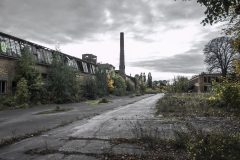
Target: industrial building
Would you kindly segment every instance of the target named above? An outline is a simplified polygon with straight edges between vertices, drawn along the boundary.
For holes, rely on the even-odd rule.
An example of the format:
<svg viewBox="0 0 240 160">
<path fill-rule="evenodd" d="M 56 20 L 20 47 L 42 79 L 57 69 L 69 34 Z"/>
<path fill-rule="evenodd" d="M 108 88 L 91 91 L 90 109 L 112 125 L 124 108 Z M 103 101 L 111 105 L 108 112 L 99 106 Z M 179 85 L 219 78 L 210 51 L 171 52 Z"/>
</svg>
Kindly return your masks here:
<svg viewBox="0 0 240 160">
<path fill-rule="evenodd" d="M 53 56 L 59 58 L 66 64 L 74 68 L 79 71 L 80 76 L 90 75 L 94 74 L 97 66 L 97 56 L 90 54 L 82 54 L 83 59 L 77 58 L 52 49 L 24 40 L 4 33 L 0 32 L 0 95 L 11 94 L 16 84 L 14 80 L 16 65 L 17 60 L 21 57 L 21 53 L 22 49 L 27 48 L 33 56 L 36 63 L 37 70 L 41 73 L 43 78 L 47 77 L 48 70 L 53 59 Z"/>
<path fill-rule="evenodd" d="M 207 92 L 211 91 L 212 87 L 212 85 L 213 81 L 218 82 L 222 81 L 221 80 L 221 74 L 219 73 L 202 73 L 198 75 L 192 77 L 189 82 L 190 90 L 193 92 L 199 92 L 197 93 Z"/>
</svg>

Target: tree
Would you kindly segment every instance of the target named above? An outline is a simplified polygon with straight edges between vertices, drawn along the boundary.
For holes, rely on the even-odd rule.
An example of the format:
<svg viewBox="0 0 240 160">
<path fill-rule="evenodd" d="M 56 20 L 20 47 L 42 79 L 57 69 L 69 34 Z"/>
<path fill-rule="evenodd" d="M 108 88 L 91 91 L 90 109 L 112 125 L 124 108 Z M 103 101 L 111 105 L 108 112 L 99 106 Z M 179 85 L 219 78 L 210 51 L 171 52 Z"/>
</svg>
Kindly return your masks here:
<svg viewBox="0 0 240 160">
<path fill-rule="evenodd" d="M 55 56 L 50 67 L 48 79 L 48 89 L 50 93 L 50 101 L 53 101 L 57 103 L 71 102 L 75 100 L 74 98 L 76 98 L 76 95 L 79 89 L 76 75 L 76 71 L 71 67 L 65 64 L 64 63 L 63 61 L 58 59 Z"/>
<path fill-rule="evenodd" d="M 212 40 L 206 45 L 204 49 L 205 59 L 205 63 L 207 63 L 209 67 L 208 68 L 209 71 L 211 72 L 219 69 L 223 77 L 226 77 L 227 73 L 232 70 L 232 63 L 234 59 L 234 56 L 236 52 L 233 48 L 232 45 L 232 39 L 228 37 L 220 37 Z"/>
<path fill-rule="evenodd" d="M 197 2 L 206 7 L 205 13 L 206 17 L 202 22 L 204 25 L 216 23 L 220 21 L 229 21 L 230 23 L 234 23 L 237 25 L 239 25 L 239 21 L 238 23 L 239 18 L 238 15 L 240 15 L 240 1 L 238 0 L 197 0 Z"/>
<path fill-rule="evenodd" d="M 43 81 L 41 75 L 36 69 L 36 63 L 34 60 L 33 56 L 30 52 L 29 48 L 25 47 L 21 52 L 21 57 L 17 63 L 16 68 L 16 75 L 15 80 L 17 83 L 23 78 L 26 80 L 29 91 L 31 96 L 30 97 L 30 101 L 34 103 L 39 102 L 41 99 L 41 95 L 43 87 Z"/>
<path fill-rule="evenodd" d="M 187 92 L 189 87 L 189 81 L 187 77 L 181 76 L 176 76 L 178 77 L 174 77 L 173 82 L 174 83 L 170 86 L 168 87 L 171 89 L 168 89 L 172 92 L 176 93 L 180 93 Z"/>
<path fill-rule="evenodd" d="M 108 80 L 107 69 L 103 67 L 102 67 L 99 65 L 96 71 L 96 83 L 98 91 L 98 95 L 101 97 L 105 96 L 109 94 L 108 91 Z"/>
<path fill-rule="evenodd" d="M 86 77 L 84 81 L 83 88 L 83 96 L 88 99 L 95 99 L 97 98 L 98 90 L 97 84 L 95 79 L 92 77 Z"/>
<path fill-rule="evenodd" d="M 152 78 L 151 73 L 150 71 L 148 74 L 147 84 L 149 88 L 152 88 L 153 86 Z"/>
</svg>

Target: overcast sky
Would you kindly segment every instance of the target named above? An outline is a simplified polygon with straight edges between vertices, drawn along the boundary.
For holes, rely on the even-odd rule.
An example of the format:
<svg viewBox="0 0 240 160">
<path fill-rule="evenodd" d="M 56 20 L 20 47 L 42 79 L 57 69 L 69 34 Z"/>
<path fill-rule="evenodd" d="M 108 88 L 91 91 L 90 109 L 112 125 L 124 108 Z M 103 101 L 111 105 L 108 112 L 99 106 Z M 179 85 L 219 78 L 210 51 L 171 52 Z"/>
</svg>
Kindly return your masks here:
<svg viewBox="0 0 240 160">
<path fill-rule="evenodd" d="M 125 32 L 125 51 L 126 73 L 133 75 L 142 72 L 152 72 L 153 79 L 170 79 L 177 75 L 191 76 L 205 71 L 204 63 L 203 48 L 208 41 L 219 36 L 221 32 L 218 26 L 211 26 L 203 27 L 200 23 L 204 16 L 203 12 L 205 8 L 196 3 L 195 0 L 186 2 L 170 0 L 0 0 L 0 31 L 31 41 L 35 42 L 54 49 L 55 45 L 59 44 L 62 51 L 67 54 L 81 58 L 81 55 L 85 53 L 91 53 L 98 56 L 98 62 L 107 63 L 112 63 L 118 70 L 119 62 L 119 44 L 120 32 Z"/>
</svg>

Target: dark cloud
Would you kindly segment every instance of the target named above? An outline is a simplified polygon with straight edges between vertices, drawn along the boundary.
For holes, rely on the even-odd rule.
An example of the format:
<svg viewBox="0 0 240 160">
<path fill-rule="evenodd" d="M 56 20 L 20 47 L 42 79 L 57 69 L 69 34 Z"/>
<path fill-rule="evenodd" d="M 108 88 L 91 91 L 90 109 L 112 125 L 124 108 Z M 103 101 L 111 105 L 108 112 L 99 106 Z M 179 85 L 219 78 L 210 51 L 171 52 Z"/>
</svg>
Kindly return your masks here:
<svg viewBox="0 0 240 160">
<path fill-rule="evenodd" d="M 190 50 L 189 52 L 182 54 L 178 54 L 171 57 L 164 58 L 145 61 L 134 62 L 130 64 L 131 66 L 140 67 L 152 70 L 159 72 L 165 72 L 182 73 L 186 73 L 197 74 L 202 72 L 205 70 L 203 60 L 203 55 L 198 53 L 193 53 L 198 50 L 193 49 L 195 50 Z"/>
<path fill-rule="evenodd" d="M 5 0 L 1 0 L 0 5 L 0 30 L 20 37 L 48 43 L 56 43 L 58 40 L 61 44 L 86 39 L 94 39 L 95 34 L 103 34 L 107 32 L 117 32 L 122 31 L 131 32 L 136 40 L 152 41 L 144 37 L 147 34 L 154 33 L 154 26 L 163 26 L 168 29 L 178 29 L 185 26 L 175 23 L 181 21 L 188 21 L 188 20 L 201 18 L 201 8 L 194 2 L 171 1 L 145 0 L 82 0 Z M 107 23 L 110 19 L 111 23 Z"/>
</svg>

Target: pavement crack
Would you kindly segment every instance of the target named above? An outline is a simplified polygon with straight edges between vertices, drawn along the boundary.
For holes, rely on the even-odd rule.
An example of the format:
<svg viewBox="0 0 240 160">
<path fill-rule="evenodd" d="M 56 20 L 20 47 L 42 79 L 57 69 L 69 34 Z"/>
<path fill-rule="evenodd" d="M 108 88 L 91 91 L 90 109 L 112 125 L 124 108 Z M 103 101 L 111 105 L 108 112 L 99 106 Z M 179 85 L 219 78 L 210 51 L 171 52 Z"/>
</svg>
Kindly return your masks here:
<svg viewBox="0 0 240 160">
<path fill-rule="evenodd" d="M 25 135 L 16 136 L 9 138 L 1 139 L 0 142 L 0 148 L 2 148 L 9 145 L 19 142 L 28 138 L 30 138 L 42 135 L 44 133 L 52 130 L 55 129 L 68 125 L 76 121 L 81 120 L 78 117 L 74 120 L 63 122 L 60 124 L 56 126 L 51 128 L 43 129 L 30 133 L 24 134 Z"/>
</svg>

